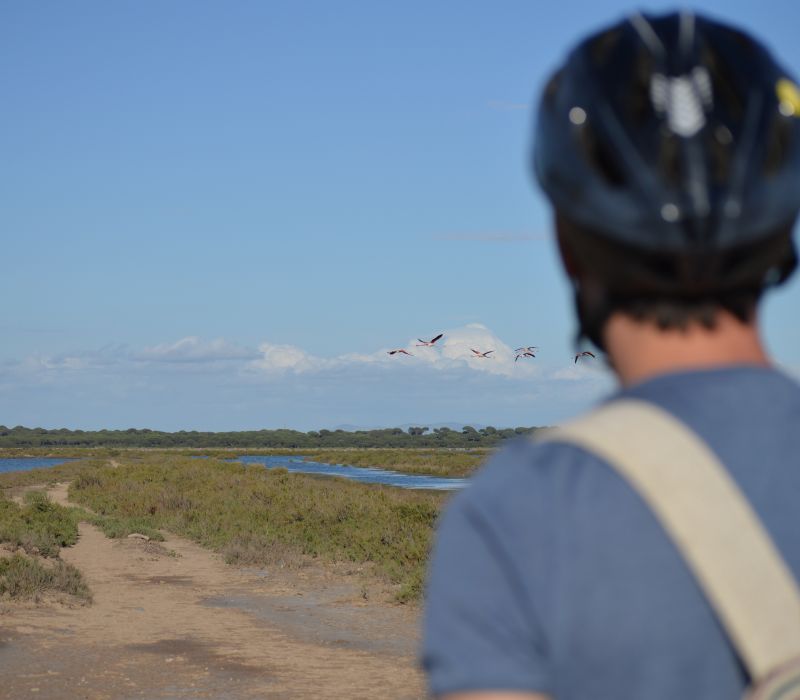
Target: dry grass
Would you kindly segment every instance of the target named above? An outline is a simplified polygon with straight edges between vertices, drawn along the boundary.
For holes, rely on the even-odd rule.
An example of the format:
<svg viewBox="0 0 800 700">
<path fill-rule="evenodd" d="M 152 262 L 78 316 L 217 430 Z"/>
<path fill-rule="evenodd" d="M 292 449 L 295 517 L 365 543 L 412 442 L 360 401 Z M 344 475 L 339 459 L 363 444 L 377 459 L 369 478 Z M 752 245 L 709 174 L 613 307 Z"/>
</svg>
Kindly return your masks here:
<svg viewBox="0 0 800 700">
<path fill-rule="evenodd" d="M 276 566 L 282 568 L 300 568 L 308 563 L 308 557 L 302 555 L 297 548 L 290 545 L 265 536 L 253 535 L 245 535 L 236 537 L 222 547 L 221 551 L 227 564 L 241 566 Z"/>
<path fill-rule="evenodd" d="M 74 567 L 57 558 L 48 564 L 41 560 L 16 553 L 10 557 L 0 559 L 0 595 L 16 599 L 32 599 L 38 601 L 46 594 L 51 593 L 65 594 L 84 602 L 91 602 L 91 594 L 80 572 Z"/>
<path fill-rule="evenodd" d="M 478 449 L 469 451 L 443 450 L 375 449 L 367 450 L 323 450 L 310 453 L 306 452 L 307 459 L 332 464 L 344 464 L 361 467 L 377 467 L 410 474 L 429 475 L 443 477 L 465 477 L 471 475 L 487 457 L 490 451 L 486 449 Z"/>
<path fill-rule="evenodd" d="M 224 554 L 231 563 L 268 564 L 291 561 L 297 555 L 372 564 L 378 573 L 397 586 L 398 600 L 419 599 L 434 526 L 446 494 L 431 492 L 418 492 L 375 485 L 365 485 L 342 479 L 317 477 L 212 460 L 200 460 L 162 454 L 131 461 L 121 458 L 119 468 L 101 467 L 77 477 L 70 487 L 71 499 L 89 508 L 101 518 L 137 523 L 138 531 L 164 529 L 183 535 Z"/>
</svg>

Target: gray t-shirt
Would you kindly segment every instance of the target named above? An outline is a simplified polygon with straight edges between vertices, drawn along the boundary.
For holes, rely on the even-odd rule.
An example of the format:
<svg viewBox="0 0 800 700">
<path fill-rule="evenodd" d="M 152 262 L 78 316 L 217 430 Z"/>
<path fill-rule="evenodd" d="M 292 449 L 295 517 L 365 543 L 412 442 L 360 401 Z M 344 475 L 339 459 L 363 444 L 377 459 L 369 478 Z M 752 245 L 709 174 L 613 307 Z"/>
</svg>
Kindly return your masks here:
<svg viewBox="0 0 800 700">
<path fill-rule="evenodd" d="M 560 700 L 674 700 L 678 698 L 739 699 L 748 679 L 724 632 L 674 545 L 635 492 L 604 462 L 578 448 L 562 444 L 537 445 L 526 439 L 513 442 L 493 456 L 467 489 L 452 500 L 441 520 L 429 574 L 424 631 L 423 661 L 434 694 L 464 690 L 522 690 L 544 692 Z M 618 394 L 652 401 L 687 423 L 708 443 L 746 493 L 798 580 L 800 569 L 800 386 L 783 374 L 767 368 L 739 367 L 663 375 Z"/>
</svg>

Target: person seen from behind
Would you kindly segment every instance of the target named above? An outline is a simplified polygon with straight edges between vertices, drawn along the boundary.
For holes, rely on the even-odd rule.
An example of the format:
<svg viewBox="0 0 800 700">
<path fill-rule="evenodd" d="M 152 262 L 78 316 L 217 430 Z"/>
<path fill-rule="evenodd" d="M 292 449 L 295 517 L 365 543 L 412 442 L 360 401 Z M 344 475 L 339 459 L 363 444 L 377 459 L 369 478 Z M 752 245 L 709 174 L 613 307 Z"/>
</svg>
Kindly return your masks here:
<svg viewBox="0 0 800 700">
<path fill-rule="evenodd" d="M 787 593 L 784 635 L 800 637 L 800 611 L 793 596 L 800 565 L 800 386 L 773 365 L 759 332 L 759 305 L 763 292 L 788 280 L 797 262 L 792 232 L 800 204 L 800 92 L 794 80 L 762 44 L 740 29 L 687 12 L 654 17 L 636 14 L 583 40 L 543 89 L 535 129 L 533 169 L 553 208 L 555 230 L 566 274 L 573 287 L 580 334 L 604 351 L 621 387 L 603 408 L 634 400 L 678 421 L 706 446 L 750 508 L 780 561 Z M 749 627 L 737 637 L 686 558 L 687 542 L 677 543 L 640 493 L 608 460 L 573 442 L 524 438 L 500 450 L 449 505 L 440 523 L 428 578 L 422 659 L 433 695 L 448 700 L 659 700 L 740 698 L 759 678 L 741 642 L 750 642 Z M 759 605 L 759 571 L 748 570 L 749 548 L 738 554 L 735 544 L 713 554 L 735 562 L 754 581 L 749 600 Z M 611 421 L 621 454 L 638 431 Z M 687 544 L 706 528 L 691 526 Z M 709 516 L 708 528 L 726 526 Z M 654 459 L 666 452 L 653 442 Z"/>
</svg>

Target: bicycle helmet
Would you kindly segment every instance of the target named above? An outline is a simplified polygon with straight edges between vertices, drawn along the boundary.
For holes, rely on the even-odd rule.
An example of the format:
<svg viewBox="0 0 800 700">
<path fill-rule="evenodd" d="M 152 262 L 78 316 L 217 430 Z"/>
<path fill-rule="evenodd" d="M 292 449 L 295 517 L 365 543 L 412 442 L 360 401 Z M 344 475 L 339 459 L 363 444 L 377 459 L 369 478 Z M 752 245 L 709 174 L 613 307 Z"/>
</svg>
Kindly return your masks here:
<svg viewBox="0 0 800 700">
<path fill-rule="evenodd" d="M 592 273 L 624 293 L 702 297 L 720 289 L 757 288 L 785 281 L 797 263 L 789 232 L 800 208 L 800 88 L 762 45 L 742 31 L 691 13 L 674 13 L 656 18 L 637 14 L 582 41 L 546 85 L 539 105 L 533 152 L 534 173 L 557 213 L 593 237 L 653 262 L 636 280 L 603 268 L 603 255 L 592 260 Z"/>
</svg>

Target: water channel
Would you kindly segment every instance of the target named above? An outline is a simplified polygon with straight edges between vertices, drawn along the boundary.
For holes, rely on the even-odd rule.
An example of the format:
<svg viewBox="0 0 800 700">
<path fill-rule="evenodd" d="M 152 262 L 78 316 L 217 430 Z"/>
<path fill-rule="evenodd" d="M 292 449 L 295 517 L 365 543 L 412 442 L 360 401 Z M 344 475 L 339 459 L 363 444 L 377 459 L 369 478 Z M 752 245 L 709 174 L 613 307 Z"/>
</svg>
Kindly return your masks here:
<svg viewBox="0 0 800 700">
<path fill-rule="evenodd" d="M 52 467 L 75 460 L 68 458 L 50 458 L 36 457 L 34 458 L 0 458 L 0 473 L 20 471 L 27 471 L 39 468 L 45 468 Z"/>
<path fill-rule="evenodd" d="M 325 463 L 306 460 L 298 456 L 269 456 L 247 455 L 231 461 L 237 461 L 247 464 L 262 465 L 267 468 L 282 467 L 291 472 L 295 472 L 345 477 L 364 483 L 376 483 L 411 489 L 458 490 L 466 486 L 468 480 L 461 478 L 447 478 L 423 475 L 406 474 L 384 469 Z M 28 471 L 33 469 L 51 467 L 74 460 L 66 458 L 0 458 L 0 473 L 18 471 Z"/>
<path fill-rule="evenodd" d="M 347 465 L 325 463 L 306 460 L 298 456 L 268 456 L 248 455 L 239 457 L 236 461 L 248 464 L 262 464 L 268 468 L 282 467 L 291 472 L 318 474 L 343 477 L 366 483 L 376 483 L 411 489 L 457 490 L 466 486 L 468 480 L 461 478 L 449 478 L 401 473 L 372 467 L 358 467 Z"/>
</svg>

